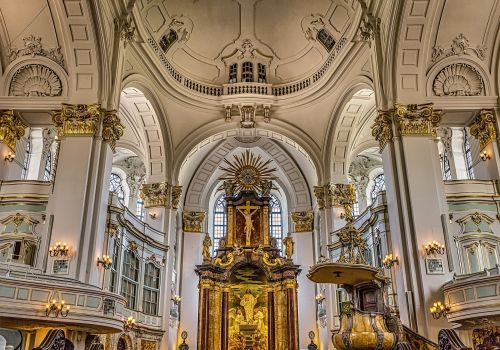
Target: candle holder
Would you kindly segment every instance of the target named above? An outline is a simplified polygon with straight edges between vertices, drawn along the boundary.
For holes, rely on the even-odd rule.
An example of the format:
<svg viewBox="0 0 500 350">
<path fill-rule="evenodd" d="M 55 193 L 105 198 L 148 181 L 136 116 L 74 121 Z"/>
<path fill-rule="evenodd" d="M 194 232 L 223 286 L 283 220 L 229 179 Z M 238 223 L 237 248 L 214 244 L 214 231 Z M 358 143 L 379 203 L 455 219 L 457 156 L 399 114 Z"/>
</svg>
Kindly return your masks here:
<svg viewBox="0 0 500 350">
<path fill-rule="evenodd" d="M 393 257 L 393 254 L 387 254 L 384 258 L 382 262 L 383 266 L 387 269 L 391 269 L 395 264 L 399 265 L 399 261 L 398 257 Z"/>
<path fill-rule="evenodd" d="M 53 299 L 48 303 L 47 303 L 45 307 L 46 315 L 48 317 L 52 316 L 55 317 L 61 316 L 62 317 L 67 317 L 69 313 L 70 307 L 71 306 L 65 305 L 65 300 L 58 301 L 57 299 Z"/>
<path fill-rule="evenodd" d="M 107 255 L 103 255 L 102 259 L 97 258 L 97 266 L 102 265 L 106 270 L 110 269 L 112 265 L 112 261 L 111 257 Z"/>
<path fill-rule="evenodd" d="M 430 311 L 434 319 L 438 319 L 442 317 L 446 317 L 446 316 L 449 311 L 450 310 L 448 306 L 444 305 L 441 301 L 436 301 L 430 309 Z"/>
<path fill-rule="evenodd" d="M 69 249 L 68 245 L 64 242 L 65 243 L 60 242 L 56 242 L 54 246 L 50 246 L 49 251 L 49 255 L 52 257 L 63 256 L 67 256 L 69 251 Z"/>
<path fill-rule="evenodd" d="M 124 321 L 124 325 L 123 327 L 125 332 L 127 332 L 136 328 L 137 327 L 136 323 L 136 319 L 132 316 L 130 316 Z"/>
<path fill-rule="evenodd" d="M 433 255 L 437 254 L 441 255 L 444 254 L 445 250 L 445 248 L 444 244 L 440 244 L 440 243 L 434 240 L 429 242 L 425 245 L 424 244 L 424 248 L 426 255 Z"/>
</svg>

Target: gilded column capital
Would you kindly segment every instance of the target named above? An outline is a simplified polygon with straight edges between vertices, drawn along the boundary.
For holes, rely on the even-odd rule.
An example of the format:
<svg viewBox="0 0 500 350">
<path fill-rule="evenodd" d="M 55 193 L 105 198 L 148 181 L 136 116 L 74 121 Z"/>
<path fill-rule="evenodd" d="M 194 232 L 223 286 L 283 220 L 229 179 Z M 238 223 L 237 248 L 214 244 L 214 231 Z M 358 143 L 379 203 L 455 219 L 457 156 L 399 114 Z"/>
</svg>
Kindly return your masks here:
<svg viewBox="0 0 500 350">
<path fill-rule="evenodd" d="M 115 150 L 116 142 L 123 134 L 124 126 L 121 122 L 116 110 L 111 110 L 109 111 L 103 111 L 103 122 L 102 137 L 105 142 L 109 143 L 113 151 Z"/>
<path fill-rule="evenodd" d="M 99 104 L 67 104 L 63 103 L 61 110 L 53 111 L 51 115 L 59 137 L 72 136 L 95 136 L 99 127 L 100 117 L 101 113 Z"/>
<path fill-rule="evenodd" d="M 292 212 L 291 214 L 291 218 L 293 223 L 295 227 L 295 232 L 309 232 L 313 231 L 313 227 L 314 213 L 311 211 L 304 211 L 300 212 Z"/>
<path fill-rule="evenodd" d="M 171 207 L 174 209 L 178 209 L 179 202 L 182 195 L 182 186 L 172 186 L 171 197 Z"/>
<path fill-rule="evenodd" d="M 325 205 L 325 190 L 324 186 L 314 186 L 314 194 L 316 198 L 319 210 L 320 209 L 324 209 Z"/>
<path fill-rule="evenodd" d="M 497 131 L 496 129 L 494 112 L 491 110 L 481 110 L 479 114 L 474 118 L 470 125 L 470 134 L 474 136 L 479 141 L 481 150 L 485 148 L 486 146 L 497 138 Z"/>
<path fill-rule="evenodd" d="M 15 151 L 16 143 L 20 138 L 24 136 L 26 126 L 19 117 L 15 114 L 13 110 L 6 110 L 0 113 L 0 141 L 2 142 L 14 151 Z"/>
<path fill-rule="evenodd" d="M 387 111 L 379 110 L 376 118 L 374 123 L 371 128 L 372 130 L 372 136 L 374 136 L 375 140 L 379 142 L 380 151 L 382 151 L 386 144 L 391 141 L 393 137 L 392 124 L 392 111 Z"/>
<path fill-rule="evenodd" d="M 345 210 L 345 216 L 347 221 L 353 221 L 353 216 L 352 209 L 353 205 L 356 201 L 356 190 L 354 184 L 336 184 L 330 183 L 328 187 L 328 199 L 330 207 L 343 207 Z"/>
<path fill-rule="evenodd" d="M 203 224 L 206 214 L 205 212 L 184 211 L 183 214 L 183 230 L 186 232 L 190 232 L 201 233 L 203 228 Z"/>
<path fill-rule="evenodd" d="M 394 119 L 401 135 L 427 135 L 436 136 L 436 128 L 438 127 L 441 120 L 441 110 L 434 110 L 433 103 L 428 103 L 426 104 L 410 104 L 406 105 L 400 104 L 395 104 Z"/>
<path fill-rule="evenodd" d="M 171 185 L 165 182 L 158 183 L 143 184 L 140 190 L 140 196 L 144 201 L 144 208 L 161 207 L 165 207 L 169 206 L 169 202 L 171 190 Z"/>
</svg>

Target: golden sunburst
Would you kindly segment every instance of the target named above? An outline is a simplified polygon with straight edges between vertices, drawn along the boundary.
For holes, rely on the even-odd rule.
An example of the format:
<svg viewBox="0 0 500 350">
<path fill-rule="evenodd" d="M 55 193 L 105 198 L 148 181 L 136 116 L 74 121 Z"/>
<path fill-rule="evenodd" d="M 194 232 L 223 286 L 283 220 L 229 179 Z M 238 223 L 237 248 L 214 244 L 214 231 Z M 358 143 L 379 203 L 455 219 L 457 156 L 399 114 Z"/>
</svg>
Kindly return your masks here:
<svg viewBox="0 0 500 350">
<path fill-rule="evenodd" d="M 223 176 L 218 179 L 223 180 L 230 180 L 235 186 L 234 190 L 237 192 L 244 191 L 259 191 L 263 183 L 267 182 L 276 178 L 272 174 L 276 169 L 269 166 L 272 161 L 271 159 L 264 161 L 260 155 L 256 156 L 249 150 L 247 150 L 242 155 L 233 155 L 234 161 L 230 163 L 227 159 L 223 159 L 227 166 L 219 166 L 220 169 L 226 172 Z"/>
</svg>

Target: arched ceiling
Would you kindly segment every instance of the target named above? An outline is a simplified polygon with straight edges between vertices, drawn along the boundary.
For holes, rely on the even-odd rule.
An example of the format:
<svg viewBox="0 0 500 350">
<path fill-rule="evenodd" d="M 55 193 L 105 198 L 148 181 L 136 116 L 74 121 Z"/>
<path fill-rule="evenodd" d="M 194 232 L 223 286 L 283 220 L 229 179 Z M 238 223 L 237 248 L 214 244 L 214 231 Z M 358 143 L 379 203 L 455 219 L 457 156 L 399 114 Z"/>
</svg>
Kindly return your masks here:
<svg viewBox="0 0 500 350">
<path fill-rule="evenodd" d="M 182 73 L 193 79 L 211 83 L 226 83 L 227 68 L 225 63 L 233 60 L 260 59 L 269 64 L 270 69 L 268 82 L 275 84 L 288 82 L 311 75 L 324 64 L 330 53 L 316 38 L 317 32 L 322 28 L 328 31 L 336 42 L 340 41 L 346 34 L 354 19 L 354 3 L 340 0 L 215 0 L 194 1 L 159 0 L 150 1 L 141 8 L 141 19 L 155 40 L 159 42 L 161 37 L 172 30 L 177 31 L 178 39 L 165 54 L 170 63 Z"/>
</svg>

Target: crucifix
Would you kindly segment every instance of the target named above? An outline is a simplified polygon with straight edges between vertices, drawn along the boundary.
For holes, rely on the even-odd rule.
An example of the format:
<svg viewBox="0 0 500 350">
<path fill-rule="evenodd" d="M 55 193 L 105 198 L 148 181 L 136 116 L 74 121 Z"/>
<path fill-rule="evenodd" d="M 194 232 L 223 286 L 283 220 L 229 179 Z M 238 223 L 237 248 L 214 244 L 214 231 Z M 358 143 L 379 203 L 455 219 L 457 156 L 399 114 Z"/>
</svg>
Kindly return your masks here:
<svg viewBox="0 0 500 350">
<path fill-rule="evenodd" d="M 252 217 L 260 208 L 259 206 L 254 206 L 250 205 L 250 201 L 246 201 L 246 205 L 244 206 L 239 206 L 235 208 L 244 216 L 245 220 L 245 227 L 244 229 L 246 237 L 246 246 L 249 246 L 251 243 L 251 233 L 255 230 L 253 226 Z M 253 211 L 251 210 L 254 209 Z"/>
</svg>

